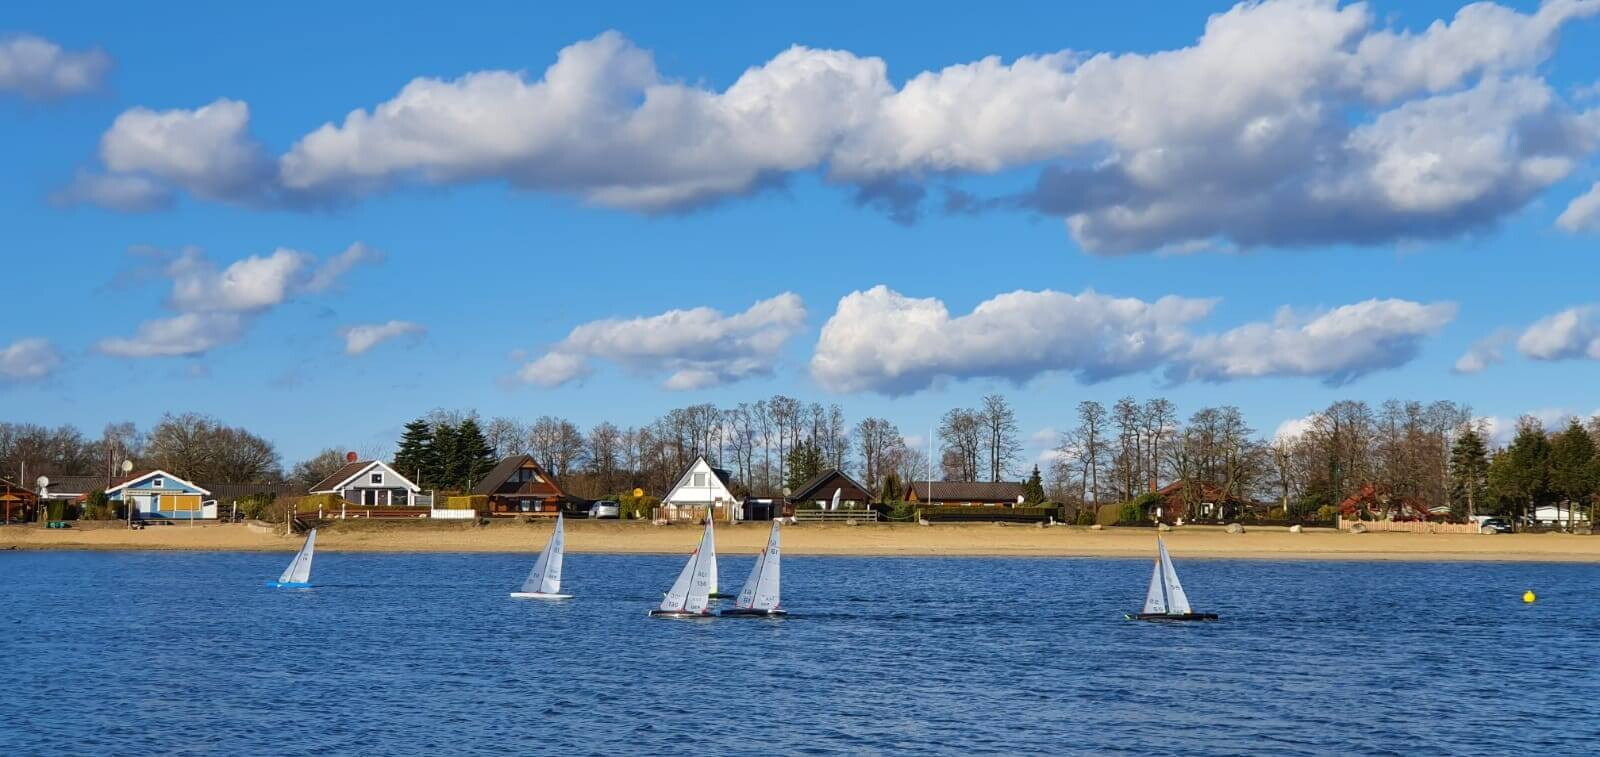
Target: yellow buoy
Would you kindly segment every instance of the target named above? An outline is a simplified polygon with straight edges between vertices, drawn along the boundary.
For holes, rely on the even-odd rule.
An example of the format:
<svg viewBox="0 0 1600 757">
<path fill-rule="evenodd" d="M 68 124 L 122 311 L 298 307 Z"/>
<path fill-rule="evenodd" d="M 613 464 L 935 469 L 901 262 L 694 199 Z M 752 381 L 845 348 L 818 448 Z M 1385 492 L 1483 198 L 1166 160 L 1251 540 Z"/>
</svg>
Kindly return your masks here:
<svg viewBox="0 0 1600 757">
<path fill-rule="evenodd" d="M 1534 603 L 1536 599 L 1536 596 L 1533 591 L 1529 590 L 1523 594 L 1522 598 L 1525 603 Z"/>
</svg>

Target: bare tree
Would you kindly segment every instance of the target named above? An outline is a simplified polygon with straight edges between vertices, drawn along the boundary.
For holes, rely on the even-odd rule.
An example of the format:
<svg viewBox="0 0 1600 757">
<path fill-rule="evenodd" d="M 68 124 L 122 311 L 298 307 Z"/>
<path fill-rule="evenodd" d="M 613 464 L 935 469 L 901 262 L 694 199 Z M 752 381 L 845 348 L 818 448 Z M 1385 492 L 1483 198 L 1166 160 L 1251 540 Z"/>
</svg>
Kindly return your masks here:
<svg viewBox="0 0 1600 757">
<path fill-rule="evenodd" d="M 895 470 L 899 461 L 892 459 L 904 446 L 902 435 L 899 430 L 891 421 L 881 418 L 866 418 L 857 424 L 854 431 L 859 457 L 862 463 L 863 482 L 873 491 L 877 491 L 884 477 Z"/>
<path fill-rule="evenodd" d="M 1021 450 L 1015 413 L 1003 396 L 998 394 L 991 394 L 984 397 L 979 412 L 983 426 L 982 432 L 988 463 L 988 476 L 990 481 L 1001 481 L 1007 477 Z"/>
<path fill-rule="evenodd" d="M 1104 452 L 1104 439 L 1107 416 L 1106 410 L 1099 402 L 1083 401 L 1077 407 L 1079 423 L 1074 435 L 1082 472 L 1082 500 L 1092 501 L 1097 505 L 1102 504 L 1099 476 Z"/>
</svg>

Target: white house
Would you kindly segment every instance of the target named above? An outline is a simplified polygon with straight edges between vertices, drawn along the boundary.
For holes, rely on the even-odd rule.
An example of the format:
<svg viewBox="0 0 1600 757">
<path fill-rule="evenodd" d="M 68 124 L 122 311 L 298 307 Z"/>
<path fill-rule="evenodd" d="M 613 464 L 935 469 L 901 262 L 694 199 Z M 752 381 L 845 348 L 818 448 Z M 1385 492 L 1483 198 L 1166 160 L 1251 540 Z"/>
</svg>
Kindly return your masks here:
<svg viewBox="0 0 1600 757">
<path fill-rule="evenodd" d="M 1570 503 L 1563 503 L 1559 505 L 1541 505 L 1535 508 L 1532 520 L 1541 525 L 1561 525 L 1571 522 L 1587 522 L 1589 518 L 1588 508 L 1578 506 L 1575 513 Z"/>
<path fill-rule="evenodd" d="M 726 512 L 725 508 L 732 508 L 736 513 L 738 502 L 730 488 L 731 474 L 726 470 L 711 466 L 704 456 L 699 456 L 678 478 L 675 484 L 660 503 L 667 518 L 695 517 L 706 508 Z"/>
<path fill-rule="evenodd" d="M 135 517 L 153 519 L 199 519 L 216 517 L 215 502 L 208 506 L 205 501 L 211 492 L 193 483 L 161 470 L 152 470 L 131 475 L 105 490 L 109 500 L 132 503 Z"/>
<path fill-rule="evenodd" d="M 380 460 L 350 461 L 334 473 L 313 487 L 309 494 L 335 494 L 352 505 L 373 506 L 407 506 L 422 505 L 417 499 L 421 488 Z"/>
</svg>

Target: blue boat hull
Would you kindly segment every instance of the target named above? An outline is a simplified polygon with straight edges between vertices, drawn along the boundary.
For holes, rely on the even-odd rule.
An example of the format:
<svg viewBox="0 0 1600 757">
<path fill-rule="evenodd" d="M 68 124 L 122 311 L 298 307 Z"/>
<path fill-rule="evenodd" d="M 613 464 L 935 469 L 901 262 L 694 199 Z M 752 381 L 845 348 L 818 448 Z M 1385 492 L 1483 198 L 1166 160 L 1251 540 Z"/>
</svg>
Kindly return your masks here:
<svg viewBox="0 0 1600 757">
<path fill-rule="evenodd" d="M 267 581 L 266 586 L 270 588 L 311 588 L 310 582 L 289 582 Z"/>
</svg>

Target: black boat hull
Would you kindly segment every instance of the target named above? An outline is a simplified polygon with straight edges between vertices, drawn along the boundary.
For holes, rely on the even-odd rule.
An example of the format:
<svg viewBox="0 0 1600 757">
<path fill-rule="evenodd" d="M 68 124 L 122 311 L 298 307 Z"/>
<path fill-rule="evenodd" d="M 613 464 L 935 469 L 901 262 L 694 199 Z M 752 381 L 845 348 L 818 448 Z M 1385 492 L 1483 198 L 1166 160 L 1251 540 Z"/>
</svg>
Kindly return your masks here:
<svg viewBox="0 0 1600 757">
<path fill-rule="evenodd" d="M 681 611 L 672 611 L 656 609 L 648 612 L 649 617 L 676 619 L 695 619 L 710 618 L 714 616 L 708 612 L 700 613 Z"/>
<path fill-rule="evenodd" d="M 1210 613 L 1166 614 L 1161 613 L 1139 613 L 1135 614 L 1126 614 L 1126 619 L 1159 622 L 1211 621 L 1219 620 L 1218 614 Z"/>
<path fill-rule="evenodd" d="M 787 611 L 780 609 L 765 610 L 742 608 L 733 608 L 720 611 L 720 617 L 783 617 L 787 615 Z"/>
</svg>

